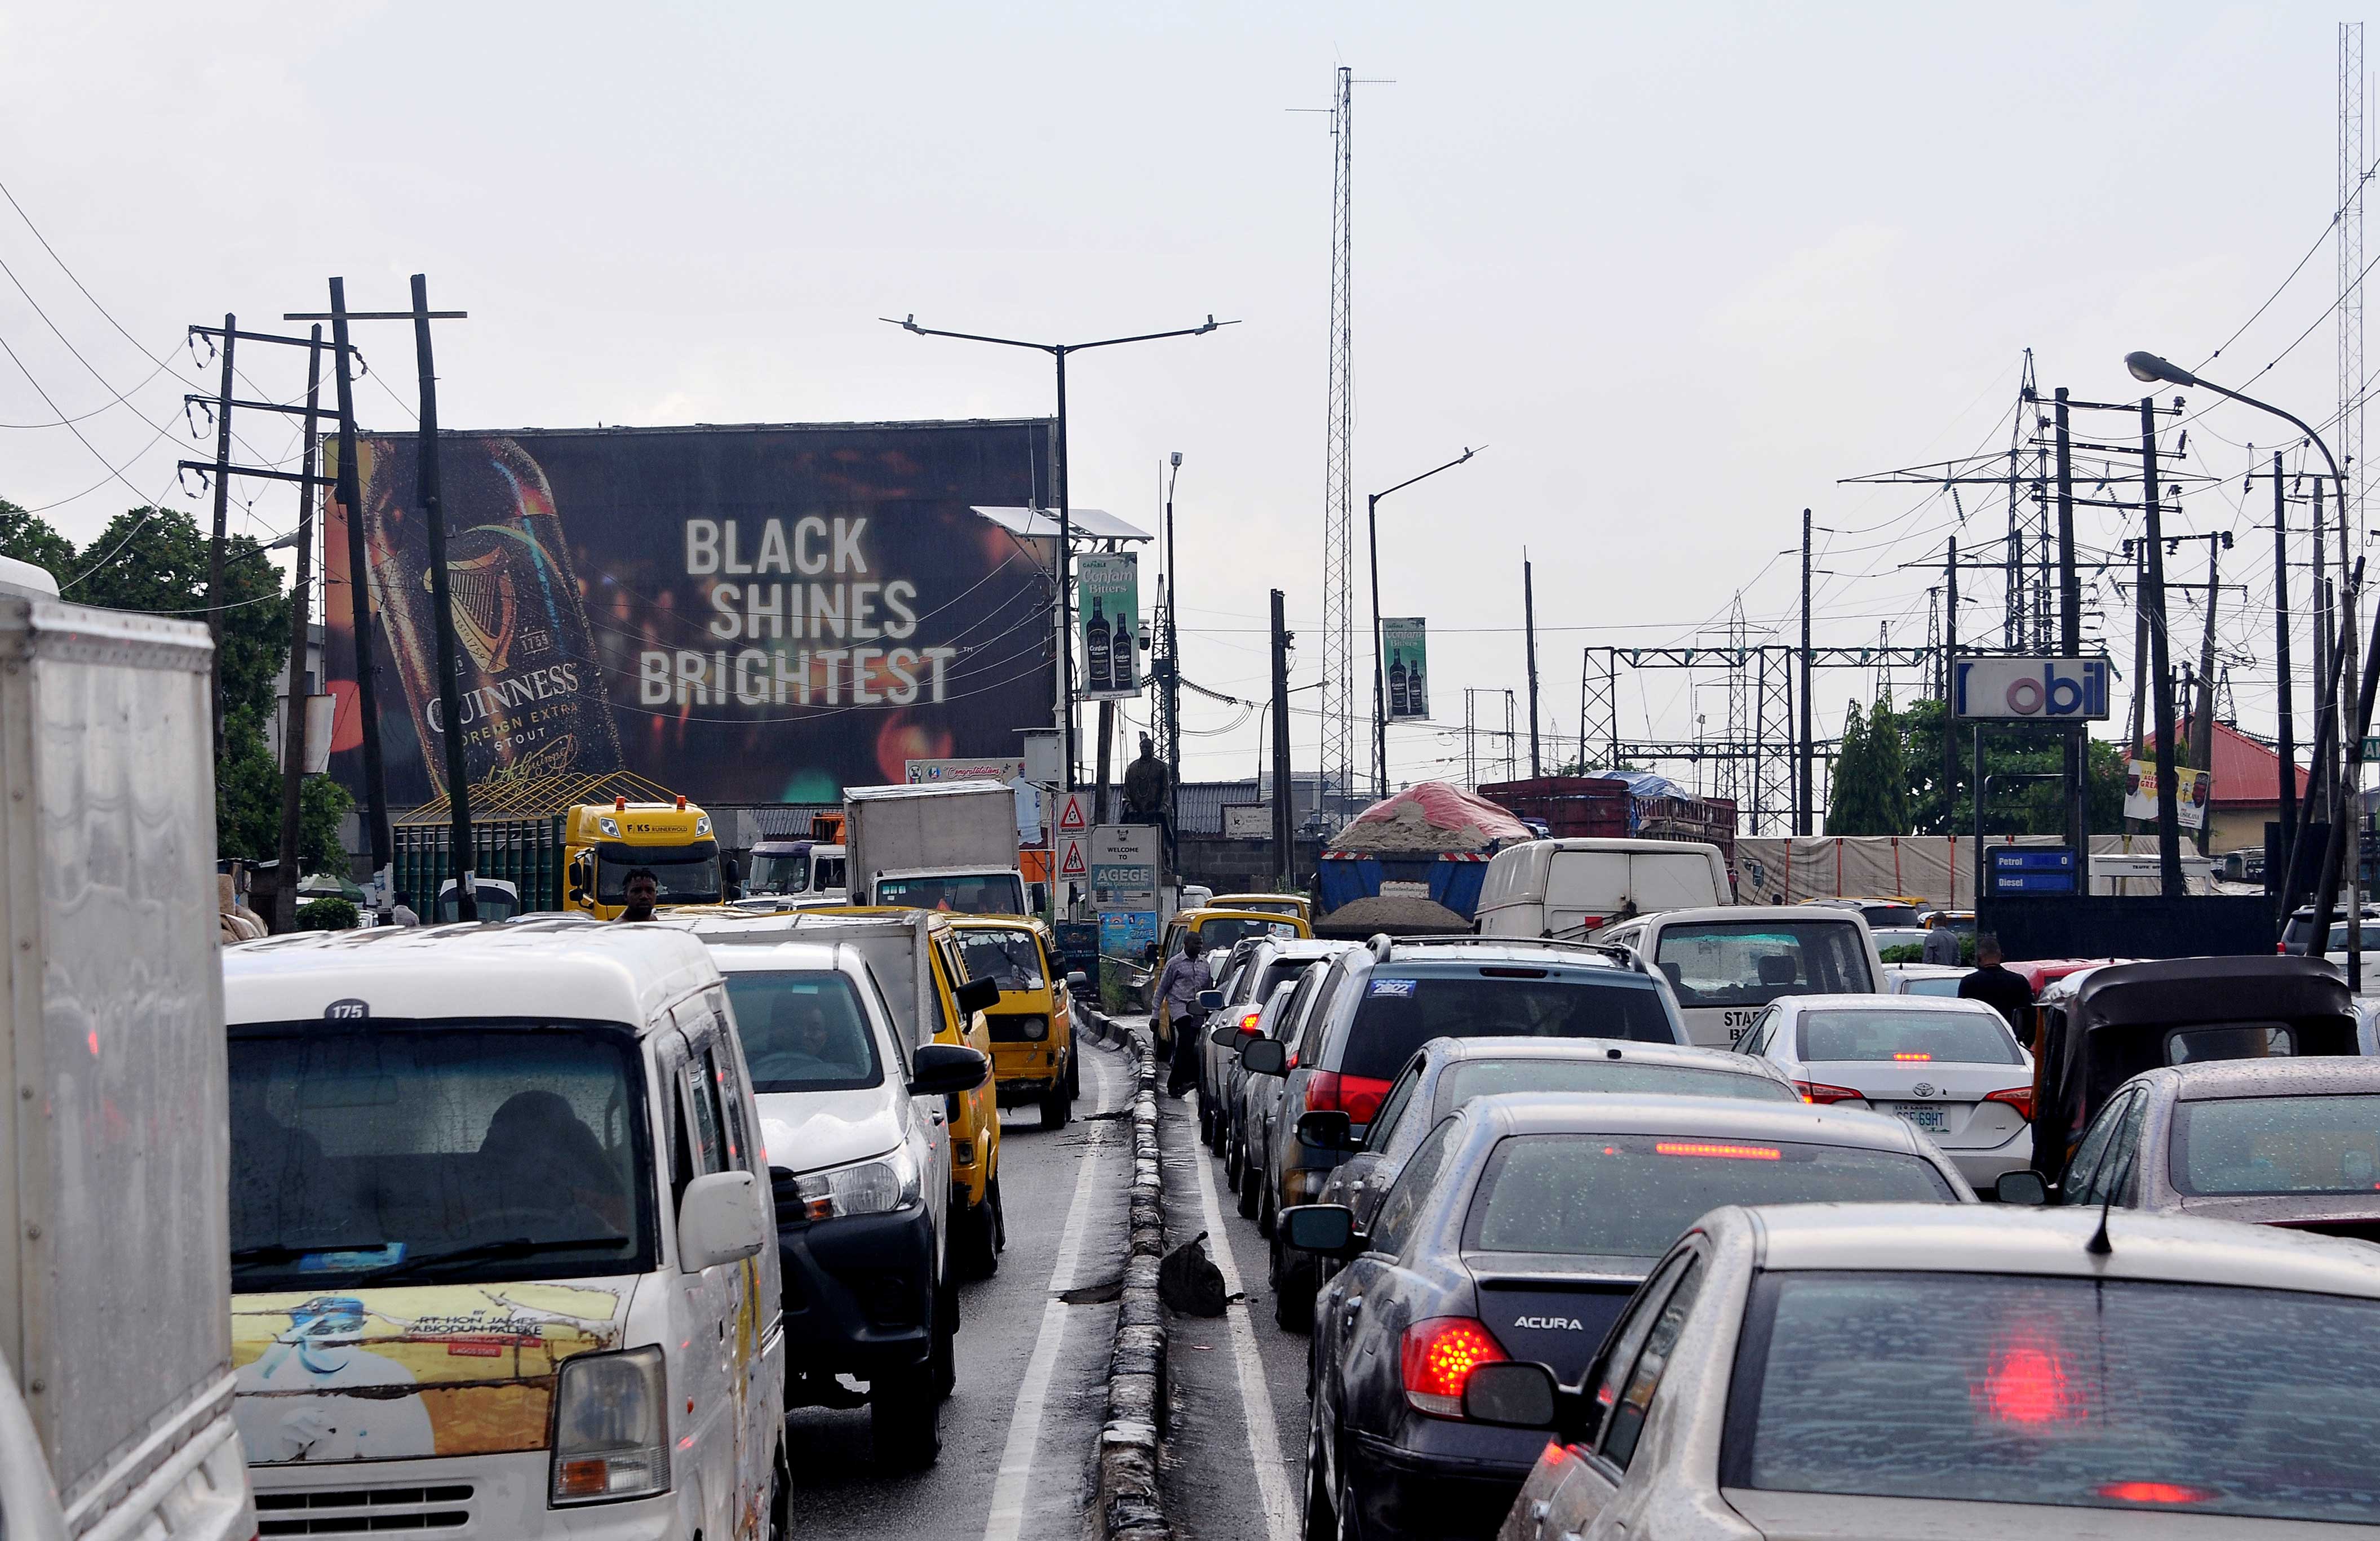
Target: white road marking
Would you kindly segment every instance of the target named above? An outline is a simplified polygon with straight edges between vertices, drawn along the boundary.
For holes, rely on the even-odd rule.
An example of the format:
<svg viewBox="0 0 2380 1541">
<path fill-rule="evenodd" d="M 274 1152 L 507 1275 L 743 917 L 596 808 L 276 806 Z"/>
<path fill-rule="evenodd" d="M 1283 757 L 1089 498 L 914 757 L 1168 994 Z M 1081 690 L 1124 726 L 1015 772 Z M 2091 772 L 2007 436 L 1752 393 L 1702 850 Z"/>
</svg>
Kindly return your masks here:
<svg viewBox="0 0 2380 1541">
<path fill-rule="evenodd" d="M 1296 1532 L 1289 1479 L 1281 1456 L 1275 1417 L 1257 1346 L 1249 1306 L 1244 1298 L 1232 1301 L 1226 1311 L 1245 1428 L 1269 1541 L 1293 1541 Z M 1194 1159 L 1205 1226 L 1211 1241 L 1210 1253 L 1220 1273 L 1227 1295 L 1238 1295 L 1243 1287 L 1225 1228 L 1207 1150 L 1194 1145 Z"/>
<path fill-rule="evenodd" d="M 1049 1389 L 1063 1342 L 1067 1319 L 1075 1309 L 1058 1298 L 1059 1292 L 1073 1288 L 1099 1183 L 1097 1179 L 1112 1139 L 1097 1134 L 1080 1161 L 1078 1175 L 1053 1268 L 1045 1287 L 1049 1294 L 1035 1345 L 1014 1402 L 983 1535 L 985 1541 L 1017 1541 L 1022 1530 L 1029 1485 L 1038 1451 Z M 1103 1111 L 1112 1082 L 1099 1071 L 1106 1055 L 1085 1059 L 1096 1087 L 1096 1111 Z"/>
</svg>

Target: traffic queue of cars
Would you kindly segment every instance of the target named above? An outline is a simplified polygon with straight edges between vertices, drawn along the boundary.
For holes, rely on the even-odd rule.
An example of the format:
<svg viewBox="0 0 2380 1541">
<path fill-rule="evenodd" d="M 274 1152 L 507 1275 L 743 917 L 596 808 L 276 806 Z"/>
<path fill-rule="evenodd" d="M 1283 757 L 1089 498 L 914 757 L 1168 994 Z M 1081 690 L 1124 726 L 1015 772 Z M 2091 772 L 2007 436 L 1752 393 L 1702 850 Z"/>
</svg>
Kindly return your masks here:
<svg viewBox="0 0 2380 1541">
<path fill-rule="evenodd" d="M 2380 1417 L 2367 1393 L 2379 1356 L 2380 1066 L 2357 1055 L 2358 1016 L 2334 967 L 2300 957 L 2049 965 L 2022 1035 L 1988 1005 L 1891 983 L 1853 906 L 1677 911 L 1628 917 L 1590 943 L 1502 937 L 1241 943 L 1219 973 L 1201 1079 L 1201 1130 L 1270 1246 L 1276 1319 L 1309 1345 L 1305 1535 L 1320 1537 L 1759 1537 L 2314 1535 L 2380 1522 Z"/>
<path fill-rule="evenodd" d="M 1044 1128 L 1064 1124 L 1079 1081 L 1069 977 L 1036 923 L 881 909 L 750 915 L 716 907 L 631 926 L 531 916 L 498 924 L 295 933 L 226 949 L 235 1402 L 264 1535 L 401 1529 L 509 1535 L 699 1535 L 774 1540 L 789 1526 L 785 1410 L 801 1405 L 868 1409 L 880 1463 L 920 1467 L 940 1452 L 940 1408 L 953 1388 L 962 1281 L 993 1272 L 1005 1239 L 999 1183 L 1000 1106 L 1038 1105 Z"/>
</svg>

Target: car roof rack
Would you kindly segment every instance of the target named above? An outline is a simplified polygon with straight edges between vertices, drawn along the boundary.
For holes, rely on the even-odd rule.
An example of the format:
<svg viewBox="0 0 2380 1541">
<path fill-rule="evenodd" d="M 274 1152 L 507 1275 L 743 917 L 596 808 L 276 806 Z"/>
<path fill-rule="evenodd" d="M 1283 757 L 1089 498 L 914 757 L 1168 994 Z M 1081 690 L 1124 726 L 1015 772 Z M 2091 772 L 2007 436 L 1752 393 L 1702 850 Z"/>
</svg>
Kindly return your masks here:
<svg viewBox="0 0 2380 1541">
<path fill-rule="evenodd" d="M 1366 943 L 1376 962 L 1387 962 L 1390 949 L 1397 944 L 1531 948 L 1589 953 L 1614 960 L 1642 974 L 1650 972 L 1635 952 L 1623 944 L 1568 939 L 1492 936 L 1473 934 L 1398 936 L 1378 932 Z"/>
</svg>

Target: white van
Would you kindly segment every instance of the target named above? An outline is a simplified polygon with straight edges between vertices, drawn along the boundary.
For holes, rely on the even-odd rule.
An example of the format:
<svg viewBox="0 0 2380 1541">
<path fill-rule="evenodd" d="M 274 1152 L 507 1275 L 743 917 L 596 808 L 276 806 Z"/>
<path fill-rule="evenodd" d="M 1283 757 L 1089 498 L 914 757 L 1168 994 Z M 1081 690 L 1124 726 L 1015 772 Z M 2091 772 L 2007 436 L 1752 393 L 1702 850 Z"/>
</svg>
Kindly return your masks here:
<svg viewBox="0 0 2380 1541">
<path fill-rule="evenodd" d="M 236 1404 L 263 1535 L 407 1529 L 467 1535 L 780 1536 L 785 1524 L 784 1354 L 767 1157 L 721 973 L 693 937 L 660 927 L 454 927 L 295 934 L 227 949 L 224 960 L 230 1087 L 232 1341 Z"/>
<path fill-rule="evenodd" d="M 840 1375 L 866 1381 L 878 1462 L 899 1470 L 929 1465 L 940 1451 L 939 1406 L 954 1386 L 959 1303 L 949 1243 L 950 1158 L 945 1094 L 980 1086 L 990 1065 L 965 1046 L 912 1043 L 861 948 L 823 930 L 816 940 L 753 944 L 721 939 L 716 925 L 702 933 L 724 978 L 751 1075 L 778 1203 L 778 1259 L 787 1284 L 784 1320 L 792 1374 L 787 1404 L 850 1406 Z"/>
<path fill-rule="evenodd" d="M 1618 920 L 1662 910 L 1731 904 L 1732 892 L 1722 853 L 1716 844 L 1654 840 L 1580 838 L 1527 842 L 1499 852 L 1488 863 L 1475 913 L 1480 935 L 1580 940 Z"/>
<path fill-rule="evenodd" d="M 1806 905 L 1779 906 L 1728 905 L 1665 912 L 1608 928 L 1598 940 L 1629 947 L 1644 962 L 1662 973 L 1673 988 L 1693 1044 L 1731 1049 L 1771 1001 L 1784 995 L 1877 993 L 1884 989 L 1883 968 L 1865 921 L 1856 910 Z"/>
</svg>

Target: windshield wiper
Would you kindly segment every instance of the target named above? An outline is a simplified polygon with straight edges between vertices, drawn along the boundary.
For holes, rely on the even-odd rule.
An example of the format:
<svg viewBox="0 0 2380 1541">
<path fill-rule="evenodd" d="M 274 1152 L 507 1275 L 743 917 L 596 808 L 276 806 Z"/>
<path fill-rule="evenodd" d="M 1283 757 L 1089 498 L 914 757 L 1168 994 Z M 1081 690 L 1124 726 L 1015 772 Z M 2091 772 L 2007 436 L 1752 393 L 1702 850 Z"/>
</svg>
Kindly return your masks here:
<svg viewBox="0 0 2380 1541">
<path fill-rule="evenodd" d="M 285 1244 L 265 1244 L 232 1249 L 229 1256 L 231 1266 L 294 1261 L 307 1256 L 383 1251 L 392 1244 L 385 1242 L 350 1244 L 332 1243 L 300 1246 Z"/>
<path fill-rule="evenodd" d="M 541 1240 L 521 1237 L 489 1241 L 413 1257 L 368 1270 L 356 1277 L 366 1279 L 381 1279 L 476 1261 L 538 1255 L 552 1252 L 621 1246 L 629 1240 L 625 1235 L 611 1234 L 589 1237 Z"/>
</svg>

